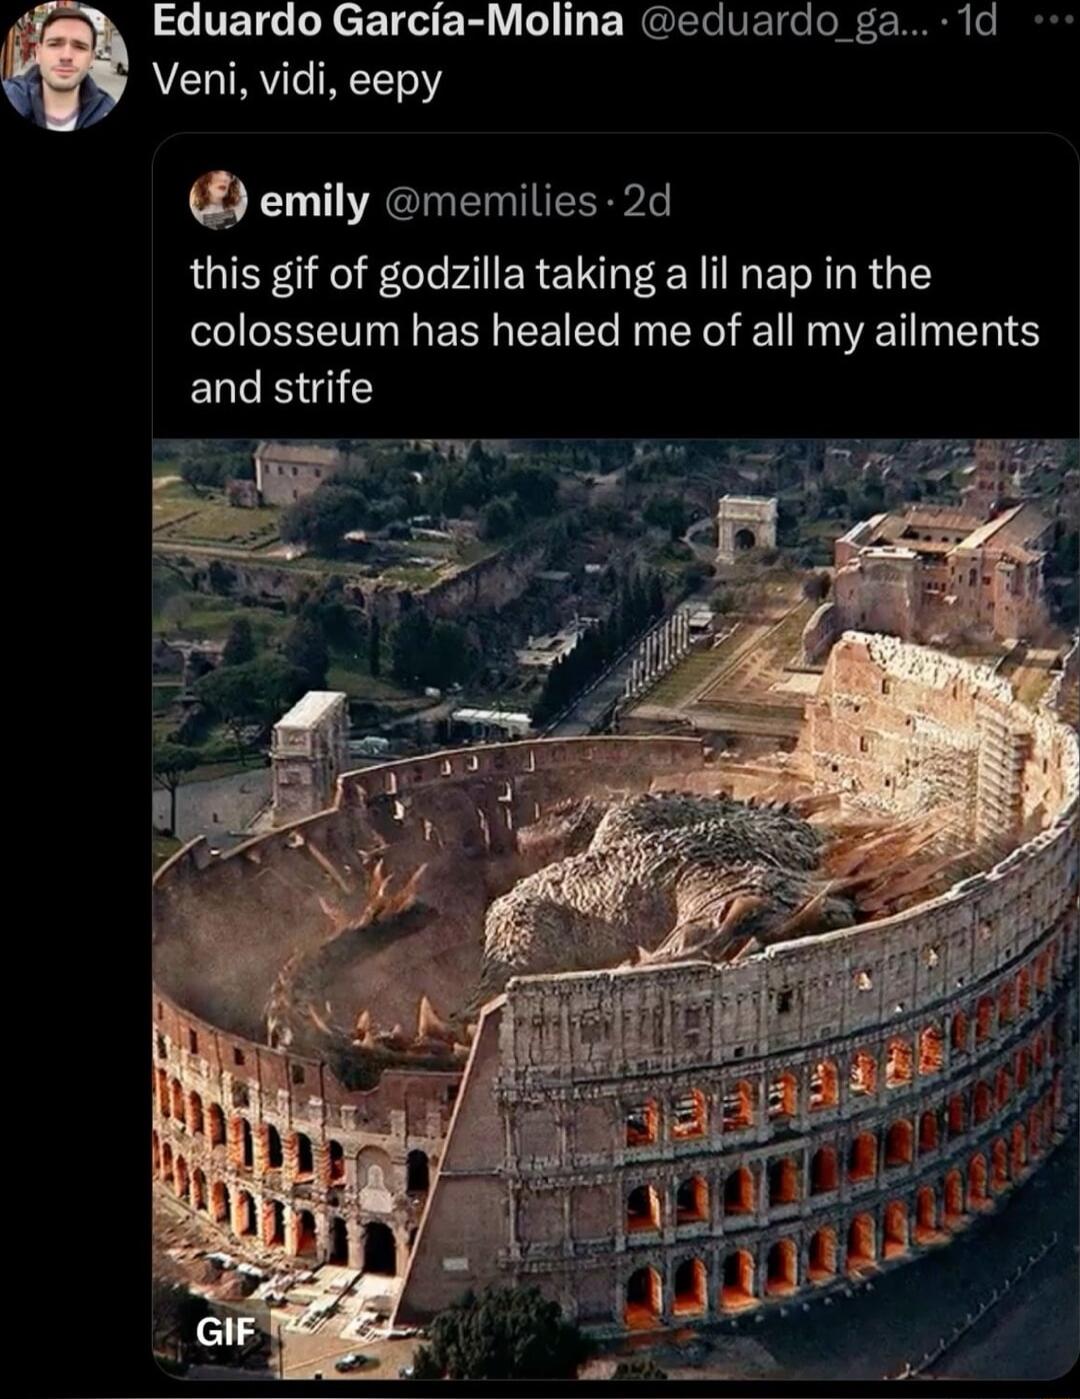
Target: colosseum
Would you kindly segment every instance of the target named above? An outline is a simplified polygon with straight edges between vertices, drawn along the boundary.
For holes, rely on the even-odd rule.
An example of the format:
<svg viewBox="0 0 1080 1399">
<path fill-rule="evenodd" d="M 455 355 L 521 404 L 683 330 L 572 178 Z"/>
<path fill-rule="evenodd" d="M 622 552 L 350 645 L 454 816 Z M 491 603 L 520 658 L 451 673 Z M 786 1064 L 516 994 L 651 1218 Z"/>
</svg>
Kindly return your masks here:
<svg viewBox="0 0 1080 1399">
<path fill-rule="evenodd" d="M 943 1246 L 1041 1163 L 1069 1124 L 1076 1087 L 1078 739 L 1049 703 L 1028 710 L 987 670 L 889 637 L 847 632 L 833 649 L 795 750 L 755 759 L 715 754 L 696 737 L 601 737 L 509 743 L 395 761 L 342 776 L 333 808 L 216 855 L 197 840 L 161 868 L 155 880 L 152 1164 L 159 1181 L 243 1255 L 335 1261 L 393 1278 L 397 1322 L 424 1321 L 471 1286 L 533 1282 L 597 1334 L 709 1320 L 831 1286 Z"/>
</svg>

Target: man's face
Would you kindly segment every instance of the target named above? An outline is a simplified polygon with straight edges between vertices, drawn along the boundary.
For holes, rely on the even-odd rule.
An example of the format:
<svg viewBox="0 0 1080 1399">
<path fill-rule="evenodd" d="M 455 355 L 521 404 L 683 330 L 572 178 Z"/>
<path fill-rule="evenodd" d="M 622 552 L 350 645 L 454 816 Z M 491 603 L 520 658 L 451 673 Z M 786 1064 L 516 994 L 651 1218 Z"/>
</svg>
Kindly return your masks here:
<svg viewBox="0 0 1080 1399">
<path fill-rule="evenodd" d="M 63 19 L 55 22 L 46 29 L 39 47 L 38 59 L 43 81 L 55 91 L 69 91 L 77 87 L 85 78 L 93 61 L 93 37 L 91 29 L 85 22 L 74 19 Z"/>
</svg>

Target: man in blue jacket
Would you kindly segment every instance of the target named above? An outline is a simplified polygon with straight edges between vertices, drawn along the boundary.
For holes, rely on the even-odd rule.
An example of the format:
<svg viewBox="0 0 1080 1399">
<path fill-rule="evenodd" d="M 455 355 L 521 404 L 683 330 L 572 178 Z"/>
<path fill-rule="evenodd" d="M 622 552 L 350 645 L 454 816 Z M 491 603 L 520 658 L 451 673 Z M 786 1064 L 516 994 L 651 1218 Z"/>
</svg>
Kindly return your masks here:
<svg viewBox="0 0 1080 1399">
<path fill-rule="evenodd" d="M 82 128 L 100 121 L 115 105 L 114 99 L 97 86 L 89 74 L 96 48 L 97 36 L 93 23 L 83 11 L 72 7 L 58 7 L 48 13 L 42 23 L 38 46 L 38 62 L 22 74 L 3 82 L 4 93 L 18 112 L 39 126 L 55 131 L 68 131 Z"/>
</svg>

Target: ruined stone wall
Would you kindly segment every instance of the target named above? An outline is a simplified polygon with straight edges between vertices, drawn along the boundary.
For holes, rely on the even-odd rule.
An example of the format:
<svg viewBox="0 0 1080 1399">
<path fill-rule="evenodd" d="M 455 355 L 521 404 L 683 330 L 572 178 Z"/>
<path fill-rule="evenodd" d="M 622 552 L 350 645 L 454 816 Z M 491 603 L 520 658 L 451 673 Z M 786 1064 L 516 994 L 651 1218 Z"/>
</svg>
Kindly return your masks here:
<svg viewBox="0 0 1080 1399">
<path fill-rule="evenodd" d="M 803 630 L 801 641 L 803 661 L 811 665 L 825 656 L 843 629 L 842 613 L 834 601 L 830 600 L 821 604 L 809 618 Z"/>
<path fill-rule="evenodd" d="M 736 966 L 699 963 L 520 978 L 510 981 L 499 1023 L 500 1067 L 494 1090 L 503 1131 L 485 1130 L 486 1156 L 470 1161 L 471 1178 L 486 1181 L 482 1208 L 506 1229 L 496 1250 L 473 1256 L 454 1281 L 458 1291 L 495 1279 L 535 1283 L 586 1324 L 611 1331 L 728 1314 L 902 1261 L 942 1242 L 1022 1180 L 1061 1136 L 1076 1088 L 1077 888 L 1075 736 L 1030 715 L 1032 781 L 1041 780 L 1047 827 L 995 866 L 897 917 L 779 945 Z M 832 668 L 831 693 L 874 702 L 866 718 L 890 726 L 912 711 L 954 737 L 956 753 L 978 761 L 963 735 L 981 703 L 1013 716 L 1007 687 L 971 667 L 878 637 L 843 640 Z M 415 1321 L 448 1292 L 438 1240 L 472 1199 L 464 1180 L 444 1199 L 440 1180 L 430 1200 L 397 1317 Z M 839 731 L 829 716 L 811 739 L 834 741 Z M 491 1204 L 491 1181 L 504 1181 L 502 1211 Z"/>
<path fill-rule="evenodd" d="M 838 629 L 855 628 L 892 634 L 905 639 L 915 639 L 920 633 L 921 619 L 919 565 L 917 558 L 908 551 L 895 551 L 890 557 L 875 557 L 874 551 L 868 550 L 838 570 L 834 582 L 834 598 L 838 613 Z"/>
</svg>

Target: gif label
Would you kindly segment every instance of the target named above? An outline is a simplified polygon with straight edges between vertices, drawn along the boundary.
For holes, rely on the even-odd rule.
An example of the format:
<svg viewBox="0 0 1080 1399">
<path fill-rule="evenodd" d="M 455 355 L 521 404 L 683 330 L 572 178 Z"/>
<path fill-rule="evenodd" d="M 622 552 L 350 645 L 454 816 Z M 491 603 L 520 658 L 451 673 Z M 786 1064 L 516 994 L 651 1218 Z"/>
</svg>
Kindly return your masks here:
<svg viewBox="0 0 1080 1399">
<path fill-rule="evenodd" d="M 245 1345 L 253 1341 L 256 1335 L 256 1322 L 254 1318 L 246 1316 L 218 1318 L 213 1316 L 201 1318 L 196 1328 L 196 1335 L 200 1344 L 213 1347 L 224 1345 Z"/>
</svg>

